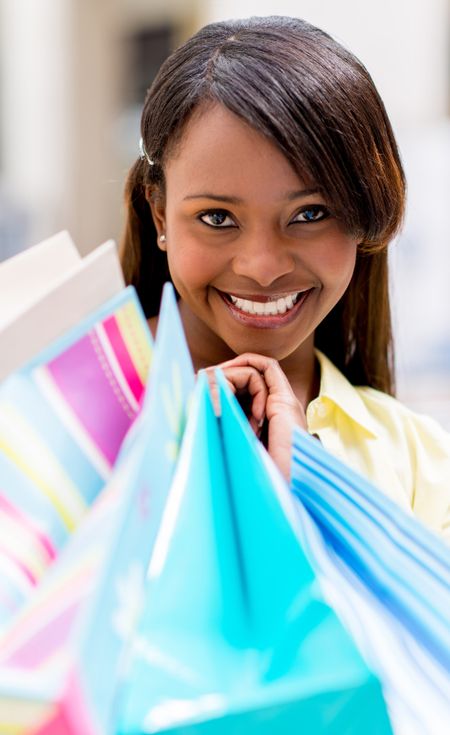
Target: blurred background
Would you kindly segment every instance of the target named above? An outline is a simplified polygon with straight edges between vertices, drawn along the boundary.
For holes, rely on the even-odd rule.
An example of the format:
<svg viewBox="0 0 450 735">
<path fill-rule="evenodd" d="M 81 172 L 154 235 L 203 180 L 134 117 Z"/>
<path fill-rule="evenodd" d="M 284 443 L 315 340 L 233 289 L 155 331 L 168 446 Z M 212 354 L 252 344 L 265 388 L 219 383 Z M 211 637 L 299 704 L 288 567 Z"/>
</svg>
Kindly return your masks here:
<svg viewBox="0 0 450 735">
<path fill-rule="evenodd" d="M 435 417 L 450 430 L 450 215 L 450 89 L 450 0 L 378 0 L 370 3 L 350 0 L 184 0 L 0 0 L 0 261 L 62 229 L 68 229 L 83 255 L 109 237 L 119 241 L 123 217 L 122 192 L 127 170 L 138 154 L 140 112 L 146 91 L 160 64 L 173 48 L 207 22 L 227 18 L 254 15 L 286 14 L 302 17 L 329 32 L 365 62 L 383 98 L 398 139 L 409 182 L 409 204 L 404 232 L 392 248 L 392 291 L 395 325 L 398 395 L 408 404 Z"/>
</svg>

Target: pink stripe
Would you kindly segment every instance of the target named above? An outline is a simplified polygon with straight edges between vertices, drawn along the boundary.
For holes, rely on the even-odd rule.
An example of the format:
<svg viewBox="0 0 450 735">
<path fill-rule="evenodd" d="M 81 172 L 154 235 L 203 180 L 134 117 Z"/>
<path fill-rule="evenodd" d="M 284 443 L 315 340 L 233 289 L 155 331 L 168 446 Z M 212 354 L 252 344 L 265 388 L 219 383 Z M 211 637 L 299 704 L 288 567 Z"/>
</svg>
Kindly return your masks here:
<svg viewBox="0 0 450 735">
<path fill-rule="evenodd" d="M 65 713 L 61 709 L 59 705 L 57 705 L 56 713 L 53 709 L 51 714 L 37 730 L 34 728 L 31 735 L 75 735 L 75 734 L 71 726 L 67 721 Z"/>
<path fill-rule="evenodd" d="M 10 559 L 13 563 L 22 573 L 30 583 L 34 586 L 38 583 L 38 579 L 25 564 L 12 553 L 10 549 L 3 545 L 0 540 L 0 554 L 3 554 L 6 558 Z"/>
<path fill-rule="evenodd" d="M 58 620 L 69 609 L 76 609 L 91 591 L 95 567 L 92 559 L 78 568 L 57 587 L 53 589 L 33 607 L 29 608 L 19 621 L 8 630 L 8 645 L 6 657 L 2 654 L 7 661 L 16 656 L 26 655 L 28 646 L 33 647 L 34 638 L 41 635 L 41 631 L 48 631 L 52 626 L 54 620 Z M 37 616 L 38 620 L 36 628 L 30 637 L 28 632 L 30 620 L 35 620 Z M 55 601 L 63 601 L 60 609 L 55 613 Z M 51 642 L 51 633 L 46 636 Z"/>
<path fill-rule="evenodd" d="M 72 631 L 74 621 L 79 610 L 82 599 L 76 599 L 60 613 L 57 617 L 50 620 L 34 634 L 32 638 L 27 640 L 21 647 L 14 651 L 7 661 L 9 665 L 21 667 L 28 669 L 37 668 L 46 663 L 44 662 L 65 645 Z"/>
<path fill-rule="evenodd" d="M 95 334 L 92 332 L 87 336 L 81 339 L 48 364 L 47 368 L 62 395 L 103 455 L 112 466 L 115 460 L 122 441 L 132 422 L 136 413 L 130 406 L 114 376 L 105 354 Z"/>
<path fill-rule="evenodd" d="M 27 516 L 14 506 L 0 493 L 0 510 L 2 510 L 16 520 L 30 532 L 41 546 L 51 562 L 56 556 L 56 551 L 49 537 L 44 534 L 33 522 L 32 519 Z"/>
<path fill-rule="evenodd" d="M 124 375 L 137 402 L 139 403 L 144 389 L 144 386 L 138 373 L 135 364 L 132 360 L 130 354 L 121 334 L 116 318 L 113 315 L 102 323 L 110 343 Z"/>
<path fill-rule="evenodd" d="M 100 729 L 95 723 L 88 705 L 81 681 L 75 670 L 70 676 L 65 688 L 63 697 L 60 701 L 56 712 L 42 725 L 37 730 L 33 731 L 33 735 L 99 735 Z"/>
<path fill-rule="evenodd" d="M 65 701 L 65 708 L 67 712 L 68 719 L 72 725 L 72 732 L 78 735 L 99 735 L 102 730 L 96 723 L 93 716 L 95 708 L 95 703 L 88 701 L 88 697 L 82 682 L 82 677 L 75 668 L 69 679 Z"/>
</svg>

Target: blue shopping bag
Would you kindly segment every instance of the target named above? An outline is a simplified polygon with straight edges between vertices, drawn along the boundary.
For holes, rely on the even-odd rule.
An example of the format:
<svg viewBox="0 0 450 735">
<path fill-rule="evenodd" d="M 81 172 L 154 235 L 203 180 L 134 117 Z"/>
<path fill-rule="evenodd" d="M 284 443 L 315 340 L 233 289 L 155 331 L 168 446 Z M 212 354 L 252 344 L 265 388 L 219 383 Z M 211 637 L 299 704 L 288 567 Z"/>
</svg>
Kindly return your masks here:
<svg viewBox="0 0 450 735">
<path fill-rule="evenodd" d="M 321 528 L 323 535 L 336 552 L 377 595 L 394 615 L 402 619 L 403 623 L 450 674 L 450 556 L 447 546 L 419 521 L 406 513 L 368 481 L 328 453 L 319 443 L 300 430 L 295 430 L 293 442 L 292 488 Z"/>
<path fill-rule="evenodd" d="M 125 735 L 162 732 L 177 735 L 191 733 L 255 733 L 267 735 L 275 733 L 381 733 L 392 733 L 379 681 L 369 670 L 347 632 L 324 599 L 320 585 L 295 529 L 295 507 L 286 486 L 276 488 L 261 454 L 261 448 L 236 401 L 219 377 L 221 416 L 215 417 L 205 377 L 198 380 L 175 476 L 152 553 L 146 582 L 143 612 L 131 641 L 129 674 L 117 699 L 117 734 Z"/>
<path fill-rule="evenodd" d="M 407 722 L 399 732 L 445 734 L 450 716 L 449 638 L 450 572 L 448 547 L 416 519 L 406 513 L 370 483 L 327 452 L 317 441 L 298 428 L 293 437 L 292 490 L 300 502 L 297 507 L 304 531 L 308 533 L 315 566 L 320 572 L 321 579 L 331 584 L 333 603 L 356 638 L 361 649 L 381 678 L 394 722 Z"/>
</svg>

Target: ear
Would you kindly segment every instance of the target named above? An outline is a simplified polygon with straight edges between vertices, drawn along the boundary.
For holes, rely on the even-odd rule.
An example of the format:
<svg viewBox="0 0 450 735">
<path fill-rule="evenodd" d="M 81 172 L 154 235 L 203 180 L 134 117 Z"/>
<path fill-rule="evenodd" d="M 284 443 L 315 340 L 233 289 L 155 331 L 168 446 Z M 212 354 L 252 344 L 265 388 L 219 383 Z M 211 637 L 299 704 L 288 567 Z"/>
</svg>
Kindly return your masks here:
<svg viewBox="0 0 450 735">
<path fill-rule="evenodd" d="M 149 186 L 147 186 L 145 190 L 145 195 L 150 207 L 154 224 L 157 232 L 157 244 L 160 249 L 164 251 L 166 250 L 166 245 L 165 241 L 161 241 L 161 236 L 166 234 L 165 200 L 160 189 Z"/>
</svg>

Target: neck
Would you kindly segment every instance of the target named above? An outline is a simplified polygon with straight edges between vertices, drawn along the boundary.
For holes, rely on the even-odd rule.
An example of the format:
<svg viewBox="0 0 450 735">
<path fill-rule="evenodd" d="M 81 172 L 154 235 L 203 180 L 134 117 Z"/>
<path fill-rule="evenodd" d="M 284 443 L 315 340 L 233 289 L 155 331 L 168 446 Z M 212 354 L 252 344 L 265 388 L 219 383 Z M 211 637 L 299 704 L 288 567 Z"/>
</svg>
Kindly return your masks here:
<svg viewBox="0 0 450 735">
<path fill-rule="evenodd" d="M 301 345 L 296 351 L 284 359 L 280 360 L 280 366 L 288 379 L 294 393 L 306 412 L 307 407 L 312 400 L 319 394 L 320 384 L 320 367 L 314 352 L 314 335 L 311 335 L 306 342 Z"/>
</svg>

